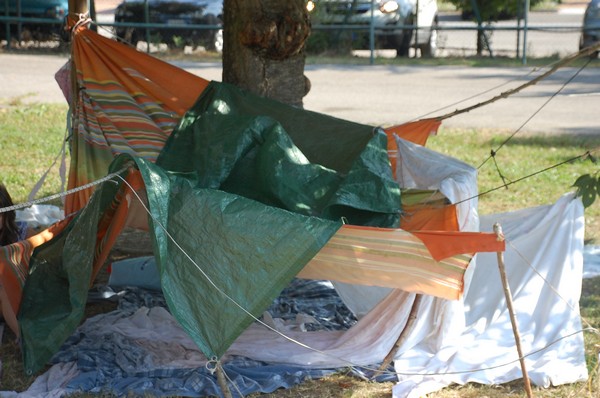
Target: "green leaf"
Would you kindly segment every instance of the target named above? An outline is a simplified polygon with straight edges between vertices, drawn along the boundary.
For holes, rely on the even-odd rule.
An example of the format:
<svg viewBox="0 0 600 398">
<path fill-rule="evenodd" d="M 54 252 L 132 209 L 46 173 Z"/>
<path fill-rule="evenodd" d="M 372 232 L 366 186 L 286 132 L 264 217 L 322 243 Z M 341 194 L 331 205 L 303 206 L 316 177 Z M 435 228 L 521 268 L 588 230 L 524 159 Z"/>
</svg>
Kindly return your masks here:
<svg viewBox="0 0 600 398">
<path fill-rule="evenodd" d="M 585 174 L 578 177 L 573 186 L 577 187 L 576 196 L 581 197 L 583 205 L 586 208 L 592 205 L 596 199 L 597 193 L 600 193 L 600 180 L 594 177 L 589 174 Z"/>
<path fill-rule="evenodd" d="M 594 203 L 596 196 L 596 191 L 587 189 L 588 190 L 583 190 L 581 193 L 582 202 L 585 208 L 589 207 L 590 206 Z"/>
<path fill-rule="evenodd" d="M 577 179 L 573 185 L 574 186 L 578 188 L 579 190 L 588 187 L 592 184 L 595 185 L 596 180 L 589 174 L 584 174 L 577 178 Z"/>
</svg>

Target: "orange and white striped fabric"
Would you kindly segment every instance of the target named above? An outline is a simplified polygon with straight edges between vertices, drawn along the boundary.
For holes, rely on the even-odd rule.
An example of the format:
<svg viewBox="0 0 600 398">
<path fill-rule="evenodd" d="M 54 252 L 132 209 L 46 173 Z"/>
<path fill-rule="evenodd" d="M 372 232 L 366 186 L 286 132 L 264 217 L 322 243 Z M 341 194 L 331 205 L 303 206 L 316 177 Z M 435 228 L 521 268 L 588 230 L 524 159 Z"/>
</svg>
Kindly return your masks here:
<svg viewBox="0 0 600 398">
<path fill-rule="evenodd" d="M 24 240 L 8 245 L 0 247 L 0 284 L 4 290 L 8 302 L 6 303 L 14 313 L 13 316 L 17 314 L 21 301 L 22 293 L 29 271 L 29 264 L 31 256 L 35 248 L 47 242 L 57 235 L 67 226 L 69 219 L 65 219 L 36 234 Z"/>
<path fill-rule="evenodd" d="M 100 179 L 106 175 L 109 165 L 118 154 L 125 153 L 141 157 L 154 162 L 171 133 L 187 110 L 193 105 L 209 81 L 159 59 L 138 51 L 134 48 L 104 37 L 88 29 L 79 27 L 72 38 L 72 54 L 77 92 L 70 97 L 75 101 L 70 105 L 75 117 L 71 139 L 71 165 L 69 171 L 68 189 L 72 189 Z M 71 214 L 83 208 L 92 195 L 93 187 L 75 193 L 66 197 L 65 214 Z"/>
<path fill-rule="evenodd" d="M 457 299 L 461 297 L 464 286 L 464 274 L 474 254 L 483 251 L 504 251 L 505 245 L 503 241 L 498 241 L 496 235 L 488 233 L 475 233 L 424 231 L 412 233 L 399 229 L 389 229 L 344 225 L 338 231 L 297 276 L 303 278 L 332 280 L 346 283 L 387 287 L 449 299 Z"/>
</svg>

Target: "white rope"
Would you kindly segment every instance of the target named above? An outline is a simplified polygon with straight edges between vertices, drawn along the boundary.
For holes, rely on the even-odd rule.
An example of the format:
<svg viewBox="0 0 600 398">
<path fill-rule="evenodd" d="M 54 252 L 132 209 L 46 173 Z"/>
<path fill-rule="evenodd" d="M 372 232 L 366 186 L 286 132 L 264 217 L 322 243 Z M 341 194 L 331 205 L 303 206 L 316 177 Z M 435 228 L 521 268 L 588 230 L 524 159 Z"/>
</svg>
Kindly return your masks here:
<svg viewBox="0 0 600 398">
<path fill-rule="evenodd" d="M 0 208 L 0 214 L 29 207 L 36 204 L 47 202 L 90 188 L 94 186 L 110 180 L 117 176 L 121 173 L 126 170 L 126 167 L 116 172 L 110 174 L 100 179 L 78 187 L 68 190 L 64 192 L 55 194 L 45 197 L 23 203 L 2 208 Z"/>
<path fill-rule="evenodd" d="M 445 375 L 462 374 L 473 373 L 490 370 L 496 369 L 513 364 L 518 362 L 522 359 L 524 359 L 543 351 L 562 340 L 569 338 L 575 335 L 583 332 L 589 330 L 588 328 L 585 328 L 560 337 L 544 346 L 536 350 L 530 352 L 526 354 L 521 358 L 516 358 L 516 359 L 502 364 L 470 370 L 438 373 L 416 373 L 394 372 L 389 373 L 408 376 L 428 376 Z"/>
<path fill-rule="evenodd" d="M 588 329 L 594 331 L 595 334 L 600 334 L 599 330 L 591 325 L 583 316 L 581 316 L 580 311 L 576 308 L 563 297 L 558 290 L 558 289 L 553 286 L 529 261 L 510 241 L 506 240 L 506 241 L 510 246 L 517 254 L 527 265 L 530 269 L 534 271 L 542 280 L 552 291 L 557 297 L 567 305 L 572 312 L 580 316 L 583 321 L 588 327 Z"/>
<path fill-rule="evenodd" d="M 65 134 L 61 149 L 50 166 L 48 168 L 43 174 L 38 181 L 34 186 L 28 196 L 27 200 L 30 201 L 34 200 L 45 181 L 49 173 L 52 169 L 57 163 L 60 158 L 61 162 L 59 169 L 59 174 L 61 182 L 61 191 L 65 191 L 64 190 L 66 179 L 65 167 L 66 161 L 66 145 L 68 138 L 68 129 L 65 129 Z"/>
<path fill-rule="evenodd" d="M 233 387 L 236 390 L 240 397 L 241 397 L 245 396 L 243 394 L 236 383 L 232 380 L 226 372 L 223 366 L 221 365 L 220 365 L 224 376 L 227 380 Z"/>
<path fill-rule="evenodd" d="M 85 13 L 70 13 L 68 14 L 73 15 L 78 18 L 71 30 L 71 35 L 81 26 L 93 22 L 89 15 L 89 11 Z"/>
</svg>

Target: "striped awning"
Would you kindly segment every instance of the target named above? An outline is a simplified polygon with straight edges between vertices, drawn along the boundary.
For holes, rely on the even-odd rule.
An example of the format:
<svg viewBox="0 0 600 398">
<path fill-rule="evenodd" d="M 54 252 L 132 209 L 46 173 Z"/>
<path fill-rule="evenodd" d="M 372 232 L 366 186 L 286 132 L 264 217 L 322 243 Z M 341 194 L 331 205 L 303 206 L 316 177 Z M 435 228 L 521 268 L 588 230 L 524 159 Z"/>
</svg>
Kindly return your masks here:
<svg viewBox="0 0 600 398">
<path fill-rule="evenodd" d="M 488 233 L 443 232 L 436 231 L 412 233 L 399 229 L 374 228 L 343 225 L 337 232 L 305 267 L 298 276 L 302 278 L 334 280 L 340 282 L 363 285 L 387 287 L 449 299 L 457 299 L 461 297 L 464 286 L 464 274 L 475 252 L 497 252 L 504 251 L 505 245 L 504 241 L 498 241 L 496 235 Z"/>
</svg>

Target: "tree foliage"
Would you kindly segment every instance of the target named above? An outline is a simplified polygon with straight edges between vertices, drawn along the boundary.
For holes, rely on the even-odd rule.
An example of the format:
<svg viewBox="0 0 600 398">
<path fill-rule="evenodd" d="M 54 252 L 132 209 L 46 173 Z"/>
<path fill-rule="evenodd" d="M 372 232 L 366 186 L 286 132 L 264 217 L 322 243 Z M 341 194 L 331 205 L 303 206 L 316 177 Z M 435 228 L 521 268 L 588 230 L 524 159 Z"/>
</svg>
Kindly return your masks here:
<svg viewBox="0 0 600 398">
<path fill-rule="evenodd" d="M 502 19 L 512 18 L 523 14 L 523 11 L 525 0 L 447 0 L 459 10 L 463 12 L 463 15 L 467 16 L 471 19 L 477 20 L 477 14 L 481 17 L 481 22 L 490 22 Z M 530 0 L 530 6 L 533 6 L 544 1 L 542 0 Z"/>
</svg>

